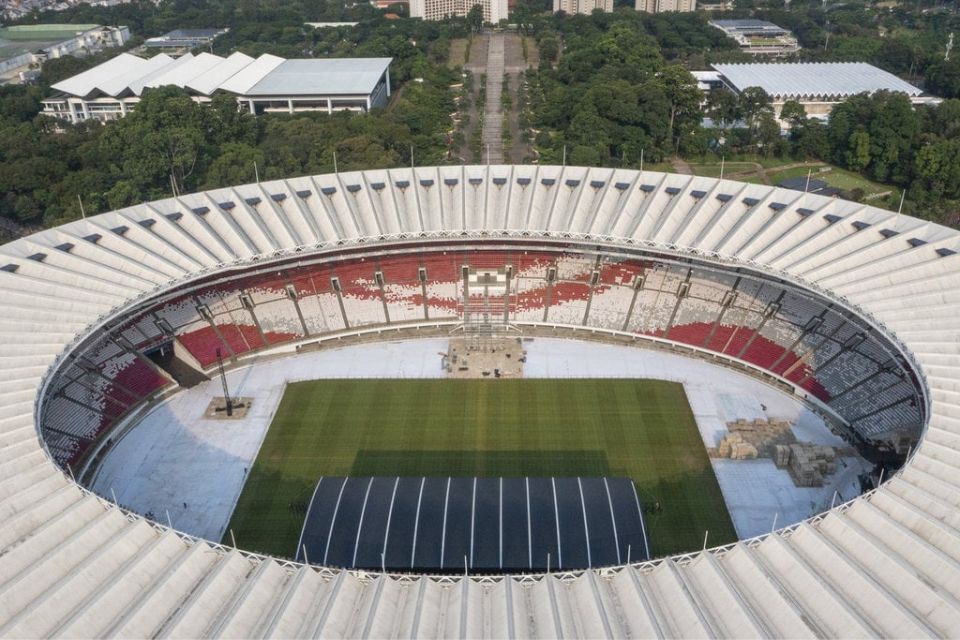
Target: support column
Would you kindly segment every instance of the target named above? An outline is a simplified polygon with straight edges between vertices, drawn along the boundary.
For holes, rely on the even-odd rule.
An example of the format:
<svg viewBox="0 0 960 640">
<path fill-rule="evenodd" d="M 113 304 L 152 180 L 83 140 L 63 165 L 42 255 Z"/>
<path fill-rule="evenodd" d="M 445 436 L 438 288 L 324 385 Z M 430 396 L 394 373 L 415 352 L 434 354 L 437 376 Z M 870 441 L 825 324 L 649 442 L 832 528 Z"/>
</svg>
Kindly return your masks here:
<svg viewBox="0 0 960 640">
<path fill-rule="evenodd" d="M 310 332 L 299 304 L 298 297 L 296 290 L 292 284 L 287 284 L 286 289 L 287 297 L 291 300 L 294 306 L 305 337 L 310 337 Z"/>
<path fill-rule="evenodd" d="M 343 301 L 341 288 L 341 284 L 338 278 L 331 278 L 331 285 L 337 297 L 338 304 L 345 329 L 349 329 L 350 325 Z"/>
<path fill-rule="evenodd" d="M 388 325 L 391 322 L 385 292 L 385 280 L 382 271 L 376 271 L 374 275 L 379 289 L 385 321 Z"/>
<path fill-rule="evenodd" d="M 629 331 L 629 325 L 632 317 L 636 302 L 640 292 L 643 290 L 645 279 L 645 275 L 642 274 L 636 278 L 633 283 L 633 293 L 629 307 L 623 324 L 622 331 L 626 332 Z"/>
<path fill-rule="evenodd" d="M 547 280 L 544 304 L 544 310 L 542 320 L 545 324 L 548 320 L 549 311 L 552 300 L 553 287 L 557 272 L 555 265 L 547 268 Z"/>
<path fill-rule="evenodd" d="M 242 293 L 240 297 L 241 304 L 246 311 L 247 311 L 252 319 L 257 330 L 260 338 L 265 347 L 268 343 L 260 322 L 254 311 L 254 304 L 251 297 L 246 293 Z"/>
<path fill-rule="evenodd" d="M 420 281 L 424 318 L 429 321 L 429 308 L 427 296 L 426 283 L 427 275 L 425 267 L 418 267 L 418 280 Z"/>
</svg>

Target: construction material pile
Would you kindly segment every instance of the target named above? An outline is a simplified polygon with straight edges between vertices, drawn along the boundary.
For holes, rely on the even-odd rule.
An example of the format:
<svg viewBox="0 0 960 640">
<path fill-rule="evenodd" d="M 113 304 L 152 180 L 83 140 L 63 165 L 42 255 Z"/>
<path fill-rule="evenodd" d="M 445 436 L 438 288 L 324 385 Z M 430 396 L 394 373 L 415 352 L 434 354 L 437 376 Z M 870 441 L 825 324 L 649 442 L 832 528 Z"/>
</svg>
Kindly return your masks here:
<svg viewBox="0 0 960 640">
<path fill-rule="evenodd" d="M 739 419 L 727 423 L 728 433 L 719 444 L 717 451 L 718 457 L 737 459 L 750 459 L 758 457 L 772 458 L 774 454 L 774 447 L 779 444 L 790 444 L 795 442 L 789 423 L 783 420 L 769 420 L 759 419 L 751 420 Z"/>
<path fill-rule="evenodd" d="M 836 473 L 836 452 L 833 447 L 808 443 L 795 443 L 790 445 L 777 445 L 774 460 L 778 468 L 787 468 L 795 484 L 800 487 L 823 487 L 824 477 Z"/>
</svg>

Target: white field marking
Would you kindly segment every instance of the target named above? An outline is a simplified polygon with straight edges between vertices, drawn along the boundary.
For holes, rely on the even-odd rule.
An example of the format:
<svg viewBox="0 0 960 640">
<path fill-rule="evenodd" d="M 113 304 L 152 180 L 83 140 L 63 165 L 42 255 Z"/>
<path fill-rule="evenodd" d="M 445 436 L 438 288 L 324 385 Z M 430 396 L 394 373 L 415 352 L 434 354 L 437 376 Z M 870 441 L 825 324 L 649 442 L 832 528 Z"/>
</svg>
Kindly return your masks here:
<svg viewBox="0 0 960 640">
<path fill-rule="evenodd" d="M 416 511 L 415 522 L 411 552 L 411 558 L 410 565 L 413 569 L 415 561 L 415 554 L 418 531 L 420 510 L 421 510 L 422 495 L 426 478 L 422 476 Z"/>
<path fill-rule="evenodd" d="M 443 522 L 440 564 L 440 568 L 444 568 L 445 542 L 446 526 L 447 522 L 448 508 L 448 504 L 451 481 L 449 476 L 446 488 Z"/>
<path fill-rule="evenodd" d="M 499 527 L 499 568 L 502 569 L 503 545 L 503 530 L 502 523 L 503 525 L 502 509 L 503 481 L 502 475 L 499 480 L 499 513 L 498 517 Z"/>
<path fill-rule="evenodd" d="M 613 529 L 617 554 L 617 560 L 618 564 L 622 564 L 618 535 L 617 526 L 612 502 L 612 498 L 609 489 L 607 478 L 603 478 L 609 505 L 611 518 L 613 525 Z"/>
<path fill-rule="evenodd" d="M 588 523 L 585 508 L 585 504 L 582 486 L 581 477 L 577 478 L 581 502 L 584 526 L 585 528 L 586 543 L 588 559 L 588 566 L 592 567 L 592 559 L 590 549 L 590 540 Z"/>
<path fill-rule="evenodd" d="M 527 517 L 528 541 L 528 560 L 529 568 L 532 568 L 532 536 L 530 508 L 529 483 L 529 478 L 525 478 L 526 486 Z"/>
<path fill-rule="evenodd" d="M 650 560 L 650 555 L 647 537 L 645 529 L 644 521 L 635 485 L 631 479 L 631 486 L 632 486 L 639 517 L 640 517 L 641 527 L 644 542 L 644 546 L 646 555 L 645 560 Z"/>
<path fill-rule="evenodd" d="M 355 547 L 351 566 L 356 566 L 356 558 L 359 546 L 359 541 L 361 533 L 368 499 L 373 480 L 372 476 L 368 482 L 368 483 L 362 508 L 355 541 Z"/>
<path fill-rule="evenodd" d="M 472 498 L 471 523 L 470 550 L 469 566 L 472 568 L 474 563 L 474 546 L 475 524 L 476 491 L 477 483 L 477 477 L 474 477 L 473 481 Z"/>
<path fill-rule="evenodd" d="M 384 539 L 382 553 L 382 563 L 384 563 L 386 555 L 391 521 L 395 498 L 399 481 L 399 477 L 396 477 L 391 499 Z"/>
<path fill-rule="evenodd" d="M 328 533 L 328 538 L 326 543 L 324 556 L 323 559 L 323 564 L 327 565 L 327 559 L 330 543 L 332 539 L 332 533 L 335 525 L 339 507 L 344 490 L 349 478 L 350 477 L 345 477 L 342 484 L 335 507 Z"/>
<path fill-rule="evenodd" d="M 551 476 L 551 482 L 552 486 L 555 510 L 555 519 L 557 538 L 558 550 L 558 569 L 562 569 L 562 555 L 561 536 L 559 524 L 559 517 L 557 496 L 555 482 L 555 478 Z"/>
<path fill-rule="evenodd" d="M 322 476 L 315 486 L 308 509 L 305 516 L 301 531 L 300 537 L 298 541 L 297 551 L 294 558 L 299 558 L 300 554 L 303 549 L 303 538 L 311 510 L 315 500 L 316 494 L 323 479 Z M 306 558 L 303 559 L 306 563 Z"/>
</svg>

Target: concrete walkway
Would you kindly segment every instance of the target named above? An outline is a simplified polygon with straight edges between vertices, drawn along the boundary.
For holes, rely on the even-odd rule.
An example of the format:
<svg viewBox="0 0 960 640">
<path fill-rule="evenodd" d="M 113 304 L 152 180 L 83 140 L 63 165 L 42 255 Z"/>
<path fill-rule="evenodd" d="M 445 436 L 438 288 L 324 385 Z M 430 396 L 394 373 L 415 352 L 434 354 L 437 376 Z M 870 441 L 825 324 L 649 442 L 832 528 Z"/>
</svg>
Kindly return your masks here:
<svg viewBox="0 0 960 640">
<path fill-rule="evenodd" d="M 487 54 L 486 77 L 486 99 L 484 110 L 481 153 L 483 162 L 487 164 L 501 164 L 503 160 L 502 137 L 503 116 L 501 103 L 502 87 L 504 76 L 504 34 L 500 32 L 492 32 L 489 37 Z"/>
</svg>

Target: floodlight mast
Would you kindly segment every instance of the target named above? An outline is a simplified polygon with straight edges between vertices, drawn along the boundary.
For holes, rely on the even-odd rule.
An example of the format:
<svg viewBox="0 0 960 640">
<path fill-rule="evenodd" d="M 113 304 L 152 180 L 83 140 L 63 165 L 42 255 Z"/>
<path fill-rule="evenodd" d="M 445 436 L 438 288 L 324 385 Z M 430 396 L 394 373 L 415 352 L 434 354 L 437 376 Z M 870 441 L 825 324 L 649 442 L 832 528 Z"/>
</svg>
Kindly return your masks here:
<svg viewBox="0 0 960 640">
<path fill-rule="evenodd" d="M 219 371 L 222 383 L 223 392 L 226 405 L 226 415 L 232 418 L 233 408 L 232 400 L 230 396 L 225 375 L 221 353 L 221 349 L 217 348 L 216 353 Z"/>
</svg>

